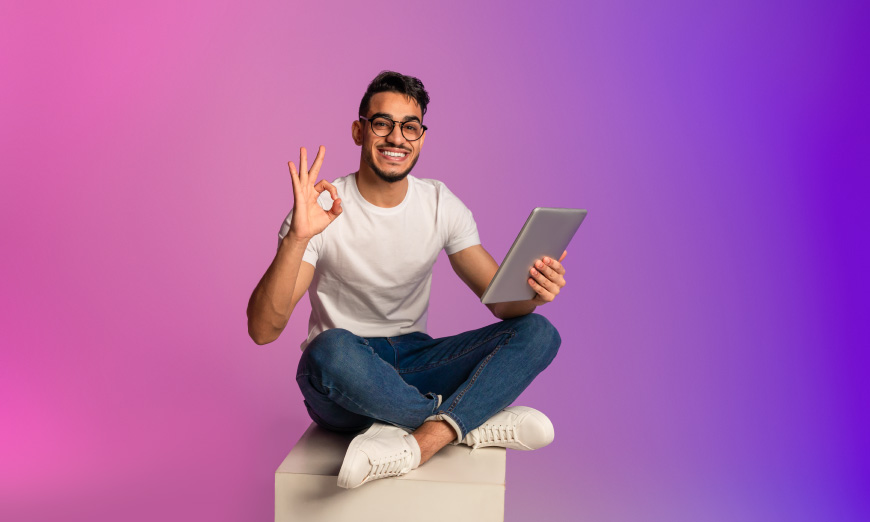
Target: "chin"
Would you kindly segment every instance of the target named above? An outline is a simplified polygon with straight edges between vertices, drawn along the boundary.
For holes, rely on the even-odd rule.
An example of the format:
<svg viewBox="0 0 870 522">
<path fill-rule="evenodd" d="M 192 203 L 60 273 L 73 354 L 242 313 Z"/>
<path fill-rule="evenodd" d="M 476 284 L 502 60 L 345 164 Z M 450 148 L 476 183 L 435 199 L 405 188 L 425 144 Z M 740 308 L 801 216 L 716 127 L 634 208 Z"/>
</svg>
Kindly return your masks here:
<svg viewBox="0 0 870 522">
<path fill-rule="evenodd" d="M 389 183 L 394 183 L 402 180 L 406 178 L 410 171 L 411 170 L 406 171 L 402 173 L 390 175 L 379 169 L 373 166 L 372 169 L 379 178 Z"/>
<path fill-rule="evenodd" d="M 385 182 L 392 183 L 398 182 L 406 178 L 416 164 L 416 163 L 419 158 L 418 154 L 411 162 L 407 169 L 405 171 L 397 173 L 389 173 L 379 168 L 372 159 L 371 157 L 365 157 L 369 166 L 376 175 Z"/>
</svg>

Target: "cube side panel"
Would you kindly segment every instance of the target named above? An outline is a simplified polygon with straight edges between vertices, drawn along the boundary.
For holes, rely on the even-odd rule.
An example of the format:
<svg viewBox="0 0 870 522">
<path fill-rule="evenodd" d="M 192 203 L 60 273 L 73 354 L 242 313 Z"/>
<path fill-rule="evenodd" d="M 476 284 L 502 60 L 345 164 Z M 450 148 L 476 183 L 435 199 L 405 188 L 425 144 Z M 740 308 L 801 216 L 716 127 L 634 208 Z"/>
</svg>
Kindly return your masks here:
<svg viewBox="0 0 870 522">
<path fill-rule="evenodd" d="M 285 522 L 303 520 L 310 522 L 381 522 L 385 520 L 410 518 L 422 522 L 441 522 L 446 519 L 461 520 L 474 520 L 478 522 L 503 522 L 505 490 L 504 485 L 456 483 L 384 479 L 349 490 L 339 488 L 334 477 L 294 474 L 277 474 L 276 479 L 275 522 Z M 432 498 L 449 499 L 432 506 Z"/>
</svg>

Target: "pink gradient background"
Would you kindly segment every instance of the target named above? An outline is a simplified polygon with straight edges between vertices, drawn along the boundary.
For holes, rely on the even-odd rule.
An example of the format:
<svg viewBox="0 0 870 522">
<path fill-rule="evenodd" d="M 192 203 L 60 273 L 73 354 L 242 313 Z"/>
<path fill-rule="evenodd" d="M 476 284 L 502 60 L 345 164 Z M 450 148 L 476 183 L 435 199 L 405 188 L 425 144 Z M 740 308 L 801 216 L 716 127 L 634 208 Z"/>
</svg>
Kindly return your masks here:
<svg viewBox="0 0 870 522">
<path fill-rule="evenodd" d="M 331 179 L 355 170 L 360 155 L 348 132 L 365 86 L 383 68 L 419 76 L 430 92 L 429 136 L 414 175 L 441 179 L 473 209 L 485 247 L 500 260 L 532 206 L 578 206 L 591 212 L 568 252 L 568 286 L 557 302 L 541 309 L 563 332 L 558 359 L 517 401 L 545 410 L 557 427 L 556 442 L 538 452 L 509 454 L 506 521 L 864 521 L 870 519 L 870 389 L 867 216 L 870 164 L 868 14 L 865 2 L 735 2 L 388 3 L 98 2 L 3 2 L 0 8 L 0 296 L 0 521 L 74 520 L 271 520 L 274 470 L 309 422 L 293 377 L 309 309 L 306 301 L 277 342 L 258 348 L 246 335 L 244 306 L 274 254 L 278 227 L 293 202 L 286 164 L 303 147 L 327 146 L 324 176 Z M 429 333 L 443 335 L 486 324 L 492 318 L 441 260 L 436 267 Z"/>
</svg>

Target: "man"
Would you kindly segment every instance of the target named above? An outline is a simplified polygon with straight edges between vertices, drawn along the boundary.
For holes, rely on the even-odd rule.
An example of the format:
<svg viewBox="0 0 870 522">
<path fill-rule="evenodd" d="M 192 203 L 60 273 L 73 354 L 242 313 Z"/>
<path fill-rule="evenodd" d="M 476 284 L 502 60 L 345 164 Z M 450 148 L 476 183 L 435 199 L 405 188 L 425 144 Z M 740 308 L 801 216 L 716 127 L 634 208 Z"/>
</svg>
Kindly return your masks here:
<svg viewBox="0 0 870 522">
<path fill-rule="evenodd" d="M 552 301 L 565 284 L 562 259 L 542 258 L 530 270 L 529 285 L 537 291 L 533 300 L 486 305 L 501 322 L 452 337 L 433 339 L 425 333 L 432 266 L 443 248 L 454 270 L 476 295 L 482 295 L 499 266 L 481 246 L 472 213 L 441 182 L 410 177 L 424 143 L 427 127 L 422 124 L 429 99 L 421 80 L 385 70 L 371 82 L 361 102 L 358 119 L 352 122 L 352 138 L 362 152 L 358 171 L 333 182 L 317 179 L 326 150 L 321 146 L 309 170 L 306 150 L 301 148 L 299 166 L 289 163 L 295 206 L 280 229 L 278 253 L 251 296 L 247 310 L 249 334 L 258 345 L 271 342 L 280 335 L 300 298 L 310 289 L 312 311 L 296 378 L 310 416 L 319 425 L 330 430 L 362 433 L 352 440 L 339 473 L 338 486 L 352 489 L 374 479 L 402 475 L 424 463 L 448 443 L 532 450 L 548 444 L 554 439 L 553 425 L 542 413 L 527 407 L 507 407 L 554 358 L 561 340 L 556 330 L 544 317 L 532 313 L 536 307 Z"/>
</svg>

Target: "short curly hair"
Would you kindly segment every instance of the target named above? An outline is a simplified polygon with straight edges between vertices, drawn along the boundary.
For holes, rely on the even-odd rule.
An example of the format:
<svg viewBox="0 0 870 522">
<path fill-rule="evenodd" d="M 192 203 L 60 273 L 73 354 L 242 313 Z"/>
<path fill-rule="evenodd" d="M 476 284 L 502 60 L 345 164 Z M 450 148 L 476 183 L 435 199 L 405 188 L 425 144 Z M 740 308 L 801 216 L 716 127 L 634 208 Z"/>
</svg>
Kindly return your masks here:
<svg viewBox="0 0 870 522">
<path fill-rule="evenodd" d="M 430 98 L 421 81 L 417 78 L 400 74 L 400 73 L 385 70 L 376 76 L 369 85 L 361 101 L 359 109 L 359 115 L 365 117 L 369 109 L 370 101 L 373 95 L 382 92 L 394 92 L 408 96 L 416 100 L 421 109 L 423 115 L 425 115 Z"/>
</svg>

